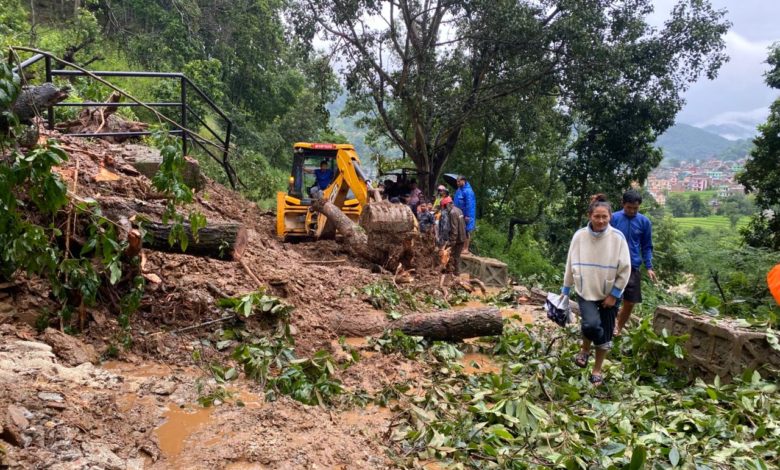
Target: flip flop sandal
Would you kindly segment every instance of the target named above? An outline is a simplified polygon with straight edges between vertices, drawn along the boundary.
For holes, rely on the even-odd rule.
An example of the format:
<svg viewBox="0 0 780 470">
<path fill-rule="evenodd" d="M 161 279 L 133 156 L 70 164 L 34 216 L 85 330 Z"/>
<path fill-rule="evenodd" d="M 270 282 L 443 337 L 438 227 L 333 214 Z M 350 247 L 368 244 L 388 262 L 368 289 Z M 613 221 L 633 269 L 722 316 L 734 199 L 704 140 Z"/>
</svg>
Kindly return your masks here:
<svg viewBox="0 0 780 470">
<path fill-rule="evenodd" d="M 580 352 L 574 357 L 574 362 L 577 366 L 581 368 L 585 368 L 587 365 L 589 357 L 589 353 Z"/>
<path fill-rule="evenodd" d="M 603 376 L 599 374 L 591 374 L 589 381 L 595 386 L 599 386 L 603 384 L 604 382 Z"/>
</svg>

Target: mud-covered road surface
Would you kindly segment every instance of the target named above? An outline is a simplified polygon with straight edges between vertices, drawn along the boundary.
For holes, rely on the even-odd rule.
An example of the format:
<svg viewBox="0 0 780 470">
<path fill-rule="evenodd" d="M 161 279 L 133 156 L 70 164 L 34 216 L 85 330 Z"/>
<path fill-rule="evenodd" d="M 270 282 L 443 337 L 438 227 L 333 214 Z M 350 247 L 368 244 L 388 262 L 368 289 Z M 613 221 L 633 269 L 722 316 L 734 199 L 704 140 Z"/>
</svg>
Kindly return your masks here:
<svg viewBox="0 0 780 470">
<path fill-rule="evenodd" d="M 388 325 L 388 314 L 371 306 L 363 287 L 381 281 L 392 282 L 392 276 L 359 259 L 348 258 L 348 251 L 336 241 L 284 244 L 274 236 L 275 217 L 231 191 L 209 180 L 190 208 L 200 210 L 209 221 L 239 221 L 249 230 L 248 246 L 240 263 L 143 249 L 140 269 L 147 281 L 140 308 L 132 317 L 128 347 L 117 342 L 122 331 L 110 302 L 87 307 L 85 329 L 65 334 L 54 312 L 59 310 L 44 280 L 19 273 L 12 282 L 0 285 L 0 460 L 9 468 L 61 469 L 376 469 L 397 467 L 391 436 L 394 424 L 407 405 L 431 387 L 430 363 L 387 352 L 366 337 L 379 337 Z M 261 289 L 293 307 L 288 324 L 296 356 L 305 359 L 321 349 L 331 355 L 337 365 L 333 377 L 354 400 L 329 406 L 303 404 L 283 394 L 270 401 L 261 385 L 240 375 L 224 384 L 218 384 L 209 364 L 231 362 L 230 351 L 216 348 L 215 332 L 229 324 L 198 325 L 224 317 L 226 310 L 217 304 L 222 296 L 240 296 Z M 162 202 L 153 198 L 149 180 L 127 169 L 117 145 L 62 137 L 71 159 L 57 170 L 65 182 L 83 198 L 141 201 L 152 218 L 163 210 Z M 467 353 L 459 360 L 466 374 L 498 373 L 501 366 L 471 341 L 458 346 Z M 440 298 L 438 271 L 419 272 L 407 288 L 421 297 Z M 516 304 L 502 311 L 508 324 L 522 325 L 541 319 L 539 308 Z M 204 394 L 221 389 L 221 394 L 203 407 Z M 119 177 L 106 182 L 94 176 L 109 170 Z M 436 462 L 420 462 L 418 467 L 437 468 Z M 248 320 L 240 327 L 249 330 L 257 326 Z M 434 305 L 420 304 L 417 309 L 436 310 Z M 395 389 L 386 401 L 375 399 Z M 466 306 L 481 306 L 473 298 Z M 397 314 L 408 313 L 402 304 Z"/>
</svg>

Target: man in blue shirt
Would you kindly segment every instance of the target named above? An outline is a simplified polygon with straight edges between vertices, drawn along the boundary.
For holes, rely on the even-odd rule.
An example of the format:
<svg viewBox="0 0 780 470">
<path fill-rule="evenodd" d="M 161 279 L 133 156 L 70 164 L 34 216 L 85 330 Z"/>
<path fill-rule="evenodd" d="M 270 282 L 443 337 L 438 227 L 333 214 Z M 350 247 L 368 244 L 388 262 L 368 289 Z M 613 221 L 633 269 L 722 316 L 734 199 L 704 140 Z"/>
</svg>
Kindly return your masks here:
<svg viewBox="0 0 780 470">
<path fill-rule="evenodd" d="M 622 200 L 623 209 L 614 213 L 610 222 L 613 227 L 621 231 L 625 237 L 628 244 L 632 266 L 630 278 L 623 294 L 623 302 L 615 327 L 615 335 L 619 334 L 628 320 L 635 305 L 642 302 L 641 289 L 641 274 L 640 269 L 643 262 L 647 270 L 648 275 L 652 282 L 656 282 L 657 278 L 652 265 L 653 252 L 652 235 L 652 224 L 648 218 L 638 212 L 643 198 L 640 193 L 634 190 L 624 192 Z"/>
<path fill-rule="evenodd" d="M 322 160 L 320 164 L 320 169 L 315 169 L 313 172 L 315 176 L 316 180 L 317 187 L 321 190 L 325 190 L 332 181 L 334 177 L 334 171 L 328 167 L 328 160 Z M 308 173 L 311 173 L 311 170 L 304 170 Z"/>
</svg>

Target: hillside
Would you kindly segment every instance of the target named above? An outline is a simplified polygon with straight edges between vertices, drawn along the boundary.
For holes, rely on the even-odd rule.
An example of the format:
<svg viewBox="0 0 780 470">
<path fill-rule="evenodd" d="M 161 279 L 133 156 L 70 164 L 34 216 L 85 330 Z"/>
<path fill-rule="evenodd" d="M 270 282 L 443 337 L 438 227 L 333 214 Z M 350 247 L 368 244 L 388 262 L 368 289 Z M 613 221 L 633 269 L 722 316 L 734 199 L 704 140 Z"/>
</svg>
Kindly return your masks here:
<svg viewBox="0 0 780 470">
<path fill-rule="evenodd" d="M 717 158 L 728 160 L 737 159 L 746 155 L 752 146 L 752 139 L 729 140 L 713 132 L 679 122 L 658 138 L 655 145 L 663 150 L 665 160 L 680 160 L 687 161 L 699 159 Z"/>
</svg>

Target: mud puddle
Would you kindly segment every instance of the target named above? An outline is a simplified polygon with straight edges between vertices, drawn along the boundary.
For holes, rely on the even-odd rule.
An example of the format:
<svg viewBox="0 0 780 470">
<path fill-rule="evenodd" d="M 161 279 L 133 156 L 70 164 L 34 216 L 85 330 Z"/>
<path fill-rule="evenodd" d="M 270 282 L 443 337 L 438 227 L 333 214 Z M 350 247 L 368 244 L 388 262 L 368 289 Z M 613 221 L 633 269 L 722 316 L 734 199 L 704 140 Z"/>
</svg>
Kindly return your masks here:
<svg viewBox="0 0 780 470">
<path fill-rule="evenodd" d="M 213 407 L 205 408 L 201 408 L 189 407 L 181 409 L 174 407 L 169 407 L 169 409 L 164 415 L 166 421 L 157 428 L 155 432 L 158 438 L 159 447 L 163 455 L 168 458 L 174 459 L 181 454 L 185 446 L 185 441 L 194 433 L 201 428 L 209 424 L 214 424 L 212 421 Z"/>
<path fill-rule="evenodd" d="M 471 353 L 464 353 L 463 357 L 458 361 L 463 367 L 463 372 L 470 375 L 479 374 L 495 373 L 497 374 L 501 372 L 501 366 L 492 358 L 486 354 L 473 352 Z"/>
<path fill-rule="evenodd" d="M 352 427 L 372 427 L 385 425 L 392 420 L 392 412 L 389 407 L 373 404 L 369 404 L 363 408 L 357 408 L 345 411 L 339 414 L 340 420 L 345 424 Z"/>
</svg>

